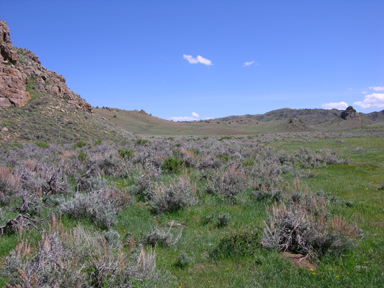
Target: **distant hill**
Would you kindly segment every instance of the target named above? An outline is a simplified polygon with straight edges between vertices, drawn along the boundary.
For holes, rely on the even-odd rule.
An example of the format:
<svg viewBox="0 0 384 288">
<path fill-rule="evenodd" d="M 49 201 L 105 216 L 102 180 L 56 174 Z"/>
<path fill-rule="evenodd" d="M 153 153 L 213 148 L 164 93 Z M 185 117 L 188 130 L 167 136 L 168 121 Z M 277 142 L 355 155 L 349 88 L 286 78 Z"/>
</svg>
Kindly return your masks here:
<svg viewBox="0 0 384 288">
<path fill-rule="evenodd" d="M 365 117 L 370 120 L 376 122 L 384 122 L 384 110 L 381 110 L 383 111 L 369 113 L 367 114 L 359 113 L 364 117 Z"/>
<path fill-rule="evenodd" d="M 318 125 L 340 118 L 341 114 L 344 110 L 330 109 L 296 109 L 284 108 L 271 111 L 264 114 L 247 115 L 239 116 L 231 116 L 220 118 L 214 119 L 220 121 L 233 121 L 241 119 L 247 120 L 250 119 L 265 122 L 275 121 L 289 119 L 298 119 L 307 124 L 308 125 Z M 384 110 L 379 112 L 374 112 L 366 114 L 362 113 L 358 113 L 361 117 L 376 122 L 384 122 Z"/>
<path fill-rule="evenodd" d="M 316 109 L 289 109 L 287 108 L 275 110 L 264 114 L 237 116 L 232 116 L 214 119 L 188 122 L 174 122 L 159 118 L 138 110 L 129 111 L 113 108 L 103 107 L 105 108 L 94 108 L 95 113 L 125 130 L 136 133 L 141 134 L 178 135 L 228 135 L 262 133 L 290 132 L 309 131 L 342 131 L 360 129 L 371 126 L 379 122 L 381 112 L 374 112 L 380 114 L 376 118 L 376 122 L 369 119 L 373 114 L 354 113 L 354 118 L 346 120 L 342 119 L 341 114 L 345 111 L 333 109 L 332 110 Z M 381 125 L 376 125 L 374 129 L 381 129 Z"/>
</svg>

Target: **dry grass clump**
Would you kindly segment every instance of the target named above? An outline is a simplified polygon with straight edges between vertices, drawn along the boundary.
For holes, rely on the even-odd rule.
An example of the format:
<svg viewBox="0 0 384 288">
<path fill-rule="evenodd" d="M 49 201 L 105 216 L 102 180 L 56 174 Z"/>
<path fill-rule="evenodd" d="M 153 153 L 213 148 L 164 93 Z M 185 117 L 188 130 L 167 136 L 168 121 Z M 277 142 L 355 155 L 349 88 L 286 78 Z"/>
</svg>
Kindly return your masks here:
<svg viewBox="0 0 384 288">
<path fill-rule="evenodd" d="M 183 231 L 182 227 L 177 235 L 172 232 L 172 228 L 174 227 L 174 222 L 172 221 L 169 226 L 167 230 L 161 227 L 157 226 L 154 227 L 149 234 L 146 235 L 142 234 L 142 241 L 140 241 L 144 244 L 151 245 L 152 247 L 156 247 L 157 245 L 162 246 L 173 246 L 177 244 L 180 239 L 182 235 L 182 229 Z"/>
<path fill-rule="evenodd" d="M 15 176 L 7 167 L 1 166 L 0 167 L 0 203 L 8 203 L 14 195 L 19 189 L 21 185 L 21 180 L 19 176 L 16 174 Z"/>
</svg>

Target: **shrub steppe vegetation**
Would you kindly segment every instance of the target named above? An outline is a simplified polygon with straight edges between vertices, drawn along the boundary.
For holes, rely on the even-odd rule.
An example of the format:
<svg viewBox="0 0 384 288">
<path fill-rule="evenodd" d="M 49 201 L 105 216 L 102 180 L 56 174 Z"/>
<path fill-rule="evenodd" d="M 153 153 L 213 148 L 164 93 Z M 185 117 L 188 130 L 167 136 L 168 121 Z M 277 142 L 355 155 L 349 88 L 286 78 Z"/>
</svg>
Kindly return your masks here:
<svg viewBox="0 0 384 288">
<path fill-rule="evenodd" d="M 116 138 L 102 141 L 91 138 L 55 143 L 53 138 L 42 144 L 40 139 L 3 143 L 0 151 L 1 219 L 0 258 L 0 285 L 11 287 L 164 287 L 378 287 L 384 284 L 383 268 L 384 218 L 383 188 L 384 184 L 384 156 L 382 132 L 375 131 L 323 132 L 298 132 L 240 136 L 144 136 L 122 135 L 116 130 Z M 315 266 L 299 268 L 282 256 L 282 252 L 299 253 Z"/>
<path fill-rule="evenodd" d="M 219 119 L 179 123 L 156 118 L 143 111 L 129 111 L 107 108 L 95 108 L 93 113 L 90 105 L 67 88 L 63 77 L 42 67 L 36 55 L 27 50 L 11 46 L 8 29 L 2 21 L 7 43 L 1 49 L 16 52 L 1 63 L 23 73 L 20 90 L 31 95 L 14 107 L 0 107 L 0 287 L 380 287 L 384 286 L 384 216 L 384 186 L 383 111 L 362 115 L 346 121 L 339 118 L 341 110 L 281 109 L 261 115 L 232 116 Z"/>
</svg>

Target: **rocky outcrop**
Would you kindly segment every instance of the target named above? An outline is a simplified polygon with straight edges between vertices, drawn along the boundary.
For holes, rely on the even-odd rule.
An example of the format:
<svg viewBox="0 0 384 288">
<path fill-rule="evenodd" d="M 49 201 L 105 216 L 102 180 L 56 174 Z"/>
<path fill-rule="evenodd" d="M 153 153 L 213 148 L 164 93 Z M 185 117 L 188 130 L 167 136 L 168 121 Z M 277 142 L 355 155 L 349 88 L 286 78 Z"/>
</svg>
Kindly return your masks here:
<svg viewBox="0 0 384 288">
<path fill-rule="evenodd" d="M 42 93 L 47 93 L 64 101 L 69 105 L 88 112 L 92 112 L 92 107 L 77 94 L 70 90 L 65 83 L 66 81 L 64 77 L 43 67 L 37 56 L 27 49 L 18 48 L 13 46 L 10 38 L 10 34 L 6 21 L 0 20 L 0 47 L 1 51 L 0 62 L 0 106 L 14 106 L 19 107 L 23 106 L 31 99 L 29 94 L 26 90 L 26 85 L 30 81 L 36 82 L 34 86 Z"/>
<path fill-rule="evenodd" d="M 350 106 L 346 108 L 346 110 L 341 113 L 340 117 L 345 120 L 355 119 L 361 121 L 360 115 L 357 112 L 352 106 Z"/>
<path fill-rule="evenodd" d="M 27 76 L 16 66 L 19 66 L 18 57 L 17 53 L 12 45 L 10 38 L 10 33 L 7 25 L 4 21 L 0 20 L 0 90 L 0 106 L 9 106 L 13 105 L 17 107 L 24 106 L 30 98 L 29 94 L 26 90 Z"/>
<path fill-rule="evenodd" d="M 0 61 L 8 61 L 13 64 L 15 65 L 18 63 L 18 59 L 17 54 L 13 49 L 12 42 L 10 38 L 10 34 L 9 29 L 5 21 L 1 20 L 0 21 L 0 50 L 1 52 Z"/>
</svg>

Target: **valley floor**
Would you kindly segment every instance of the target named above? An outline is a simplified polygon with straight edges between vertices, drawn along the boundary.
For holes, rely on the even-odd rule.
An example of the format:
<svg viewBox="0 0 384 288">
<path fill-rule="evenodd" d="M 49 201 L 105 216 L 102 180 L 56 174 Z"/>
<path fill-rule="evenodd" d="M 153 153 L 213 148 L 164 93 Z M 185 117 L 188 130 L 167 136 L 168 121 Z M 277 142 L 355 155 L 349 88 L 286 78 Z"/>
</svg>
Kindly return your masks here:
<svg viewBox="0 0 384 288">
<path fill-rule="evenodd" d="M 147 287 L 155 283 L 158 287 L 384 287 L 384 176 L 384 145 L 381 133 L 365 136 L 360 133 L 352 134 L 291 134 L 287 133 L 243 136 L 150 136 L 125 138 L 120 141 L 80 141 L 70 145 L 41 144 L 25 144 L 2 148 L 0 173 L 1 193 L 0 201 L 2 234 L 0 240 L 0 286 L 34 284 L 62 287 L 72 282 L 72 287 Z M 281 255 L 283 250 L 294 254 L 301 253 L 315 266 L 299 268 Z M 24 221 L 12 222 L 19 215 L 25 216 Z M 68 258 L 68 253 L 77 259 Z"/>
</svg>

